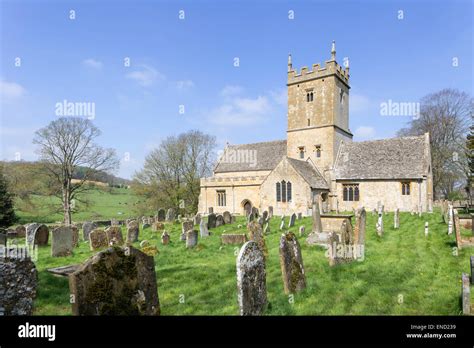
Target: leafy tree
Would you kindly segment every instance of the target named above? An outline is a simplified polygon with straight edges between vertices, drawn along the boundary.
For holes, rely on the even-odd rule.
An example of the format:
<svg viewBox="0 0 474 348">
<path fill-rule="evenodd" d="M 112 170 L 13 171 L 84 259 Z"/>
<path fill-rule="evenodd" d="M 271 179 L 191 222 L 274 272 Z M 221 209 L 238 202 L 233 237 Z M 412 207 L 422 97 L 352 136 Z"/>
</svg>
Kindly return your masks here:
<svg viewBox="0 0 474 348">
<path fill-rule="evenodd" d="M 18 220 L 16 215 L 14 211 L 13 198 L 12 194 L 9 192 L 8 187 L 7 181 L 2 171 L 0 171 L 0 227 L 8 227 L 14 223 Z"/>
</svg>

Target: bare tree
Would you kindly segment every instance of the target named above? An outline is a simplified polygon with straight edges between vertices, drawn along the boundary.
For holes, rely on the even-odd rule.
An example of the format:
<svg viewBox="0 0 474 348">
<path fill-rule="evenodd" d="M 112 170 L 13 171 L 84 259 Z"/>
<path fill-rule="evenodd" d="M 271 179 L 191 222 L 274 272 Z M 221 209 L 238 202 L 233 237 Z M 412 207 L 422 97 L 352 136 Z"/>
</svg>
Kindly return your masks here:
<svg viewBox="0 0 474 348">
<path fill-rule="evenodd" d="M 53 121 L 47 126 L 37 131 L 33 143 L 38 145 L 38 152 L 46 170 L 57 185 L 55 190 L 61 198 L 65 224 L 71 224 L 72 201 L 82 192 L 89 188 L 84 183 L 89 180 L 99 171 L 111 171 L 117 169 L 119 162 L 113 149 L 105 149 L 93 142 L 101 133 L 99 129 L 94 126 L 90 120 L 77 117 L 64 117 Z M 84 174 L 80 180 L 72 183 L 73 175 L 78 168 L 84 169 Z"/>
<path fill-rule="evenodd" d="M 193 130 L 176 136 L 171 136 L 162 141 L 158 148 L 154 149 L 146 158 L 143 169 L 135 174 L 133 187 L 136 193 L 146 197 L 149 203 L 156 209 L 161 205 L 178 209 L 181 201 L 185 202 L 187 212 L 194 212 L 197 208 L 200 190 L 200 178 L 209 174 L 211 171 L 214 158 L 215 138 L 198 131 Z"/>
<path fill-rule="evenodd" d="M 440 193 L 447 197 L 464 178 L 464 170 L 466 158 L 465 153 L 465 143 L 466 135 L 472 122 L 472 116 L 474 108 L 474 101 L 467 93 L 452 89 L 444 89 L 440 91 L 423 97 L 420 102 L 420 113 L 419 118 L 412 120 L 406 128 L 401 129 L 397 134 L 401 136 L 414 135 L 420 135 L 426 132 L 430 133 L 433 179 L 434 192 L 435 196 Z"/>
</svg>

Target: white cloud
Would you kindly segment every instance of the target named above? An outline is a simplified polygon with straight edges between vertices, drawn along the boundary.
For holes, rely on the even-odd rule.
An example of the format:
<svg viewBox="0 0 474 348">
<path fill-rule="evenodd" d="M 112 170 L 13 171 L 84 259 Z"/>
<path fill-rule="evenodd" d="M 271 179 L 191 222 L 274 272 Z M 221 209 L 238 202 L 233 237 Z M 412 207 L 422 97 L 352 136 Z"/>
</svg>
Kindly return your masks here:
<svg viewBox="0 0 474 348">
<path fill-rule="evenodd" d="M 82 63 L 84 66 L 95 69 L 99 70 L 100 69 L 103 67 L 103 63 L 99 61 L 92 58 L 88 58 L 90 59 L 85 59 Z"/>
<path fill-rule="evenodd" d="M 132 72 L 127 74 L 126 77 L 135 81 L 144 87 L 150 87 L 154 82 L 165 79 L 165 76 L 152 67 L 147 65 L 139 65 L 140 70 L 136 70 Z"/>
<path fill-rule="evenodd" d="M 26 94 L 26 89 L 19 84 L 13 82 L 1 81 L 0 82 L 0 98 L 4 101 L 9 101 L 22 97 Z"/>
<path fill-rule="evenodd" d="M 287 95 L 287 89 L 282 88 L 282 89 L 275 91 L 270 91 L 270 95 L 276 103 L 280 105 L 284 105 L 286 107 L 288 102 L 286 101 L 288 100 Z"/>
<path fill-rule="evenodd" d="M 247 126 L 259 123 L 269 118 L 269 115 L 272 109 L 270 102 L 266 96 L 259 96 L 256 98 L 244 98 L 240 97 L 228 100 L 223 104 L 211 111 L 208 118 L 211 123 L 221 126 Z"/>
<path fill-rule="evenodd" d="M 350 102 L 349 106 L 350 110 L 351 113 L 368 112 L 371 103 L 369 99 L 365 96 L 358 94 L 351 94 L 350 97 Z"/>
<path fill-rule="evenodd" d="M 355 130 L 354 135 L 357 141 L 365 140 L 370 140 L 375 138 L 376 132 L 374 128 L 373 127 L 365 126 L 360 126 Z"/>
<path fill-rule="evenodd" d="M 221 90 L 220 95 L 224 97 L 230 97 L 234 96 L 239 95 L 244 91 L 243 87 L 236 85 L 227 85 Z"/>
<path fill-rule="evenodd" d="M 193 81 L 191 80 L 181 80 L 176 82 L 176 87 L 180 90 L 184 90 L 189 89 L 195 86 Z"/>
</svg>

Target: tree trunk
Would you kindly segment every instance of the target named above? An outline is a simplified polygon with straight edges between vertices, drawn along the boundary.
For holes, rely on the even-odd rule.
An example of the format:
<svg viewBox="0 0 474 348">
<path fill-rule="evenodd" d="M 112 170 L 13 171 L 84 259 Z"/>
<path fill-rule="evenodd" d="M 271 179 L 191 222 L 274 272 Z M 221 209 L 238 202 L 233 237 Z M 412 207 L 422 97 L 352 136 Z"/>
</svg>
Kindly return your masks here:
<svg viewBox="0 0 474 348">
<path fill-rule="evenodd" d="M 67 181 L 63 184 L 63 204 L 64 220 L 64 224 L 67 225 L 71 225 L 72 221 L 71 215 L 70 194 L 70 183 L 71 182 Z"/>
</svg>

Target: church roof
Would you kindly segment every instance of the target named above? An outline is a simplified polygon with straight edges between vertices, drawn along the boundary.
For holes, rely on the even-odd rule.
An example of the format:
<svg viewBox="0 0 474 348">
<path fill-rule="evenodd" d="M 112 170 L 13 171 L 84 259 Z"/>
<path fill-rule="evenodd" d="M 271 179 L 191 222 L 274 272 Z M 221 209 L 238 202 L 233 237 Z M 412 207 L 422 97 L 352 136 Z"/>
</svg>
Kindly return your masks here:
<svg viewBox="0 0 474 348">
<path fill-rule="evenodd" d="M 257 143 L 237 145 L 230 145 L 226 147 L 214 170 L 215 173 L 245 171 L 268 170 L 273 170 L 280 161 L 282 157 L 286 155 L 287 151 L 287 144 L 286 140 L 279 140 L 277 141 L 261 142 Z"/>
<path fill-rule="evenodd" d="M 326 181 L 322 176 L 318 170 L 308 161 L 304 161 L 291 158 L 288 157 L 287 160 L 298 173 L 312 188 L 329 189 L 329 187 Z"/>
<path fill-rule="evenodd" d="M 380 140 L 359 142 L 342 142 L 335 165 L 335 171 L 336 179 L 360 180 L 369 179 L 417 179 L 427 175 L 430 152 L 429 151 L 428 137 L 424 135 L 417 136 L 394 138 Z"/>
</svg>

